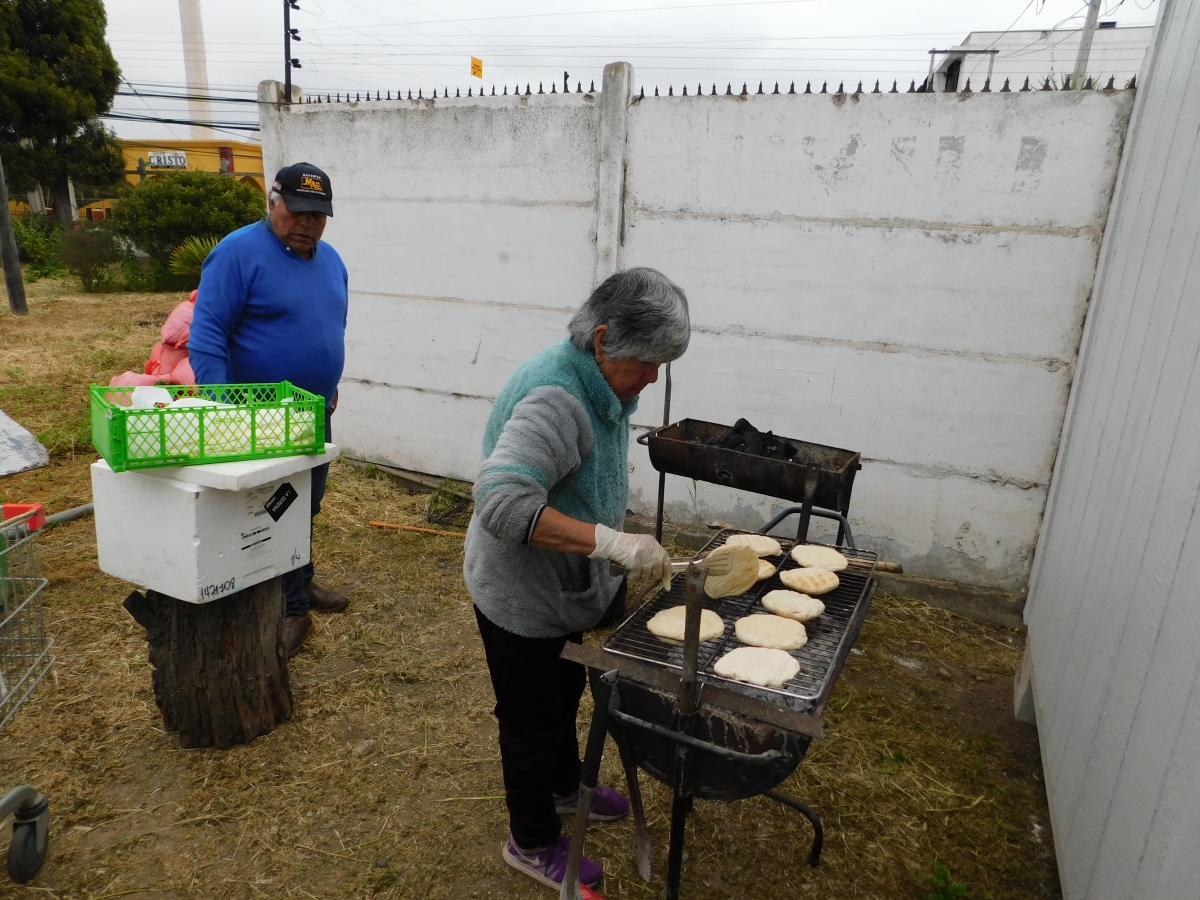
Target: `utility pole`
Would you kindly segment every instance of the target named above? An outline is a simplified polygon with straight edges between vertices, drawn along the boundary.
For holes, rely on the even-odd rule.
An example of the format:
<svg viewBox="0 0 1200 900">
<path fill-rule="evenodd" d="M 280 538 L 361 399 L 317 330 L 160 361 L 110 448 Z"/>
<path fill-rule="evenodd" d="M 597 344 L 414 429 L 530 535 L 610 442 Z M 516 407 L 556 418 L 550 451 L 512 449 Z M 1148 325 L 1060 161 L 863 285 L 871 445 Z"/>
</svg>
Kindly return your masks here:
<svg viewBox="0 0 1200 900">
<path fill-rule="evenodd" d="M 8 195 L 2 160 L 0 160 L 0 261 L 2 265 L 11 314 L 24 316 L 28 311 L 11 214 L 8 203 Z"/>
<path fill-rule="evenodd" d="M 1081 91 L 1086 73 L 1091 46 L 1100 10 L 1101 0 L 1087 0 L 1088 10 L 1085 23 L 1080 38 L 1080 43 L 1071 86 L 1074 91 Z"/>
<path fill-rule="evenodd" d="M 290 27 L 290 11 L 294 9 L 299 10 L 298 0 L 283 0 L 284 20 L 285 92 L 285 103 L 289 105 L 292 101 L 292 68 L 302 68 L 299 60 L 291 56 L 291 40 L 301 40 L 297 29 Z"/>
</svg>

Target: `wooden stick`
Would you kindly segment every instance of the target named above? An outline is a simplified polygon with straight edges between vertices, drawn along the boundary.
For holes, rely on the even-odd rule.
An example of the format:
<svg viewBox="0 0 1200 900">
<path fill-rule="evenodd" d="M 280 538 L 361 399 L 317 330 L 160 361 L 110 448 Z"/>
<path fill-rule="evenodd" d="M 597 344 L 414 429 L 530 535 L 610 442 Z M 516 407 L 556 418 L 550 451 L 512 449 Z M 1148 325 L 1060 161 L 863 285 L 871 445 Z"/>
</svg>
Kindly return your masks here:
<svg viewBox="0 0 1200 900">
<path fill-rule="evenodd" d="M 449 536 L 463 538 L 467 537 L 465 533 L 450 531 L 445 531 L 409 525 L 402 525 L 373 521 L 368 521 L 370 526 L 443 536 Z"/>
</svg>

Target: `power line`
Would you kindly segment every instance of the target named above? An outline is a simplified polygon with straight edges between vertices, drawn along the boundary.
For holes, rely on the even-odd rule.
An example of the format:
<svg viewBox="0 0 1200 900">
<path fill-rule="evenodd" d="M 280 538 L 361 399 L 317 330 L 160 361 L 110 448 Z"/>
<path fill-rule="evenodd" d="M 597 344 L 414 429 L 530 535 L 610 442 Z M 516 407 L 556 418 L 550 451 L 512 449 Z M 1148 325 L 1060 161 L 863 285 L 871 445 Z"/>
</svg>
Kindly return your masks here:
<svg viewBox="0 0 1200 900">
<path fill-rule="evenodd" d="M 256 124 L 229 122 L 215 122 L 142 115 L 110 112 L 101 115 L 100 118 L 132 121 L 140 121 L 206 127 L 218 130 L 260 131 L 260 126 Z"/>
<path fill-rule="evenodd" d="M 156 98 L 162 99 L 197 100 L 225 103 L 243 103 L 258 104 L 258 99 L 224 97 L 204 95 L 158 93 L 151 92 L 124 91 L 118 91 L 117 96 L 130 96 Z"/>
</svg>

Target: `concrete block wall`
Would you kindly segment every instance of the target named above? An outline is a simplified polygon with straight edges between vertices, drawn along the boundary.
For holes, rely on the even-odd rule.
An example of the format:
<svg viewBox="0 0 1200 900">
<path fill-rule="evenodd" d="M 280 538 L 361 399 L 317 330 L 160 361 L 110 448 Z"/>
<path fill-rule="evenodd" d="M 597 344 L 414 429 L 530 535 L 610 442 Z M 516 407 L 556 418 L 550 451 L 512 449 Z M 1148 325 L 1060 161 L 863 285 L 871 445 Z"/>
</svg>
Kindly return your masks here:
<svg viewBox="0 0 1200 900">
<path fill-rule="evenodd" d="M 306 158 L 331 172 L 337 214 L 325 232 L 352 272 L 348 362 L 334 434 L 350 455 L 428 473 L 473 479 L 490 401 L 519 362 L 562 335 L 571 312 L 615 266 L 652 265 L 688 290 L 696 332 L 689 353 L 674 366 L 673 415 L 729 422 L 743 415 L 766 430 L 863 452 L 851 515 L 861 541 L 920 575 L 1009 591 L 1023 591 L 1040 522 L 1129 110 L 1132 92 L 893 95 L 630 96 L 628 69 L 615 67 L 603 93 L 262 106 L 266 168 Z M 682 525 L 713 518 L 756 527 L 781 503 L 767 498 L 669 478 L 668 514 Z M 631 447 L 631 509 L 652 514 L 658 482 L 642 447 Z M 640 432 L 662 423 L 662 383 L 647 389 L 634 422 Z"/>
</svg>

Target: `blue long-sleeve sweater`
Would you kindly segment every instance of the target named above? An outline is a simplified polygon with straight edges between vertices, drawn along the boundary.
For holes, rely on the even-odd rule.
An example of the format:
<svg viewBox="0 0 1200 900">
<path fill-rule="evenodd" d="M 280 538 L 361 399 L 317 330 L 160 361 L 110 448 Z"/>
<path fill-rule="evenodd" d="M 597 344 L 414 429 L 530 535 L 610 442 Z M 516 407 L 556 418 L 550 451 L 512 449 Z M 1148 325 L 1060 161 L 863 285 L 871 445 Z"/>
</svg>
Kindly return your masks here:
<svg viewBox="0 0 1200 900">
<path fill-rule="evenodd" d="M 204 262 L 188 344 L 190 361 L 198 384 L 277 382 L 286 380 L 331 401 L 341 376 L 345 357 L 344 339 L 348 305 L 348 273 L 335 248 L 321 241 L 311 259 L 305 259 L 288 249 L 275 235 L 266 219 L 235 231 L 221 241 Z"/>
</svg>

